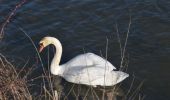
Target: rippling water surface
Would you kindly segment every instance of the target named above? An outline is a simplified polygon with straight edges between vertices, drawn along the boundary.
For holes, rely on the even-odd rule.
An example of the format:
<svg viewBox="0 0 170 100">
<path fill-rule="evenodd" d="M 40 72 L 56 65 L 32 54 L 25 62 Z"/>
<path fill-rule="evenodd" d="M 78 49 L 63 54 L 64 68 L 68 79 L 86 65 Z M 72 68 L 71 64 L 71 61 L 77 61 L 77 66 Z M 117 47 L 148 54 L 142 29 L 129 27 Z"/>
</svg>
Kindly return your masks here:
<svg viewBox="0 0 170 100">
<path fill-rule="evenodd" d="M 18 27 L 22 27 L 36 43 L 43 37 L 48 35 L 57 37 L 62 42 L 64 51 L 61 63 L 64 63 L 70 59 L 78 54 L 83 53 L 83 47 L 86 52 L 93 52 L 100 55 L 100 51 L 105 55 L 106 43 L 107 37 L 109 41 L 108 60 L 116 66 L 120 66 L 120 51 L 116 33 L 116 24 L 123 44 L 128 30 L 129 20 L 131 15 L 131 26 L 127 46 L 127 54 L 129 58 L 129 62 L 128 73 L 132 76 L 134 73 L 136 80 L 140 82 L 144 81 L 144 85 L 142 88 L 142 93 L 146 96 L 144 100 L 169 100 L 170 86 L 170 27 L 170 0 L 160 0 L 162 1 L 154 0 L 53 0 L 49 1 L 45 0 L 35 0 L 33 1 L 27 1 L 16 13 L 15 17 L 13 17 L 10 23 L 5 30 L 5 37 L 1 43 L 0 48 L 0 52 L 8 56 L 24 60 L 35 57 L 35 51 L 32 45 L 27 37 L 20 31 Z M 11 11 L 19 0 L 0 0 L 0 22 L 2 23 L 6 17 Z"/>
</svg>

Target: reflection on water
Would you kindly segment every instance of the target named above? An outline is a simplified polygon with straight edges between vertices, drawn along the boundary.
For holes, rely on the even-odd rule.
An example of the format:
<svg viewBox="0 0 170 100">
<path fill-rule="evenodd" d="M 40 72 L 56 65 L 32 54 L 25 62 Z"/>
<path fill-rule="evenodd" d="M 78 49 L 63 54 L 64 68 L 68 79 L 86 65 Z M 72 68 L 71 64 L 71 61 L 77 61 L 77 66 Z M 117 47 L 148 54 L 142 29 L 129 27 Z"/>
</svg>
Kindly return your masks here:
<svg viewBox="0 0 170 100">
<path fill-rule="evenodd" d="M 170 57 L 168 56 L 170 53 L 170 20 L 170 2 L 167 0 L 157 1 L 159 0 L 137 0 L 139 1 L 133 0 L 87 0 L 55 0 L 48 2 L 45 0 L 35 0 L 33 1 L 29 1 L 19 10 L 17 12 L 15 16 L 11 21 L 11 22 L 5 30 L 6 35 L 0 46 L 0 51 L 7 56 L 14 57 L 25 60 L 32 58 L 31 61 L 34 62 L 35 56 L 35 51 L 30 42 L 27 38 L 17 27 L 22 27 L 31 37 L 36 44 L 43 37 L 48 35 L 56 37 L 60 39 L 63 45 L 64 50 L 61 63 L 64 63 L 73 57 L 78 54 L 83 53 L 83 48 L 88 52 L 93 52 L 100 55 L 100 53 L 105 54 L 106 37 L 109 39 L 108 60 L 113 63 L 119 69 L 120 61 L 120 55 L 119 44 L 117 40 L 116 31 L 115 25 L 117 24 L 121 39 L 123 44 L 124 37 L 128 27 L 129 21 L 129 15 L 132 19 L 132 23 L 128 40 L 127 48 L 127 52 L 129 56 L 129 62 L 128 73 L 132 74 L 134 73 L 137 81 L 141 81 L 145 80 L 144 86 L 142 92 L 146 95 L 145 100 L 169 100 L 170 84 L 169 75 L 169 68 L 170 64 L 169 61 Z M 4 19 L 15 6 L 15 4 L 19 1 L 15 0 L 12 1 L 8 0 L 0 0 L 1 6 L 0 13 L 1 11 L 0 22 L 2 23 Z M 124 88 L 129 88 L 126 84 L 131 83 L 130 78 L 123 83 L 125 84 Z M 38 70 L 42 70 L 40 66 Z"/>
<path fill-rule="evenodd" d="M 62 80 L 61 81 L 61 77 L 59 77 L 55 76 L 54 79 L 54 84 L 55 88 L 53 89 L 57 90 L 61 100 L 65 99 L 68 100 L 102 100 L 100 99 L 104 98 L 108 100 L 111 100 L 107 98 L 110 97 L 114 98 L 112 99 L 115 100 L 116 97 L 116 100 L 121 100 L 123 99 L 125 95 L 125 94 L 121 87 L 120 89 L 120 84 L 119 86 L 105 87 L 99 87 L 101 86 L 96 87 L 92 87 L 84 85 L 77 84 L 73 84 L 65 81 L 64 79 Z M 110 96 L 108 96 L 109 92 L 112 95 Z"/>
</svg>

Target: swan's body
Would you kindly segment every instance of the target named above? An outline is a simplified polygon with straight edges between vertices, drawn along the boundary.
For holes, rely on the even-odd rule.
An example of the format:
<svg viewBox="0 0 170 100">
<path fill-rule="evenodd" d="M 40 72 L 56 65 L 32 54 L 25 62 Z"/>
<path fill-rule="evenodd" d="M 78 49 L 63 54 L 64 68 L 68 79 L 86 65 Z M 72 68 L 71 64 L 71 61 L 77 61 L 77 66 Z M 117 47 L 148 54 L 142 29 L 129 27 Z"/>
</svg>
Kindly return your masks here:
<svg viewBox="0 0 170 100">
<path fill-rule="evenodd" d="M 59 40 L 53 37 L 44 37 L 40 42 L 41 46 L 40 50 L 41 52 L 43 48 L 50 44 L 53 44 L 56 48 L 56 52 L 50 66 L 51 72 L 52 74 L 61 76 L 62 77 L 69 82 L 80 84 L 90 85 L 95 87 L 96 85 L 107 86 L 112 86 L 122 81 L 130 75 L 120 71 L 114 71 L 114 69 L 116 69 L 111 63 L 99 56 L 95 54 L 91 53 L 87 53 L 79 55 L 75 57 L 66 63 L 67 64 L 59 65 L 62 53 L 62 48 L 61 44 Z"/>
</svg>

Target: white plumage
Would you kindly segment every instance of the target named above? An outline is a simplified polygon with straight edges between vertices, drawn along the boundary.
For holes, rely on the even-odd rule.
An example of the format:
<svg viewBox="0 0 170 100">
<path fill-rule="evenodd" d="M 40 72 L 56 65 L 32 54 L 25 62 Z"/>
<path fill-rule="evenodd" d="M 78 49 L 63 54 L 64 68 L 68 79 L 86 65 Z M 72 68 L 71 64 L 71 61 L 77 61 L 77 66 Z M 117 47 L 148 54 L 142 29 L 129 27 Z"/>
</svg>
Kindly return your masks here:
<svg viewBox="0 0 170 100">
<path fill-rule="evenodd" d="M 44 37 L 40 42 L 40 52 L 42 51 L 44 47 L 49 46 L 47 45 L 52 44 L 55 46 L 56 50 L 56 52 L 50 66 L 51 72 L 52 74 L 61 76 L 62 77 L 69 82 L 80 84 L 90 85 L 95 87 L 96 85 L 107 86 L 112 86 L 122 81 L 129 76 L 128 74 L 120 71 L 114 71 L 114 69 L 116 69 L 110 62 L 103 58 L 93 53 L 87 53 L 79 55 L 75 57 L 66 63 L 62 65 L 59 65 L 62 53 L 62 46 L 59 40 L 53 37 Z"/>
</svg>

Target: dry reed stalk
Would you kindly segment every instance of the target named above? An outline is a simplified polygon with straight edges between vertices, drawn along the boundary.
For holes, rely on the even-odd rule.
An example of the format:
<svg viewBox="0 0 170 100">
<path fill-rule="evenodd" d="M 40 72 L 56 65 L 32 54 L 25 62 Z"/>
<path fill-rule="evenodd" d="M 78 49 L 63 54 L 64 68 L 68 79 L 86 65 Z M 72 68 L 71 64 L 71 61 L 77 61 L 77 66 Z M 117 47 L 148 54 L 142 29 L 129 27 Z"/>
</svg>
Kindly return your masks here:
<svg viewBox="0 0 170 100">
<path fill-rule="evenodd" d="M 0 99 L 3 100 L 10 100 L 8 99 L 17 100 L 32 100 L 32 97 L 28 90 L 26 80 L 23 78 L 19 77 L 18 73 L 17 73 L 15 68 L 1 53 L 0 55 Z"/>
</svg>

